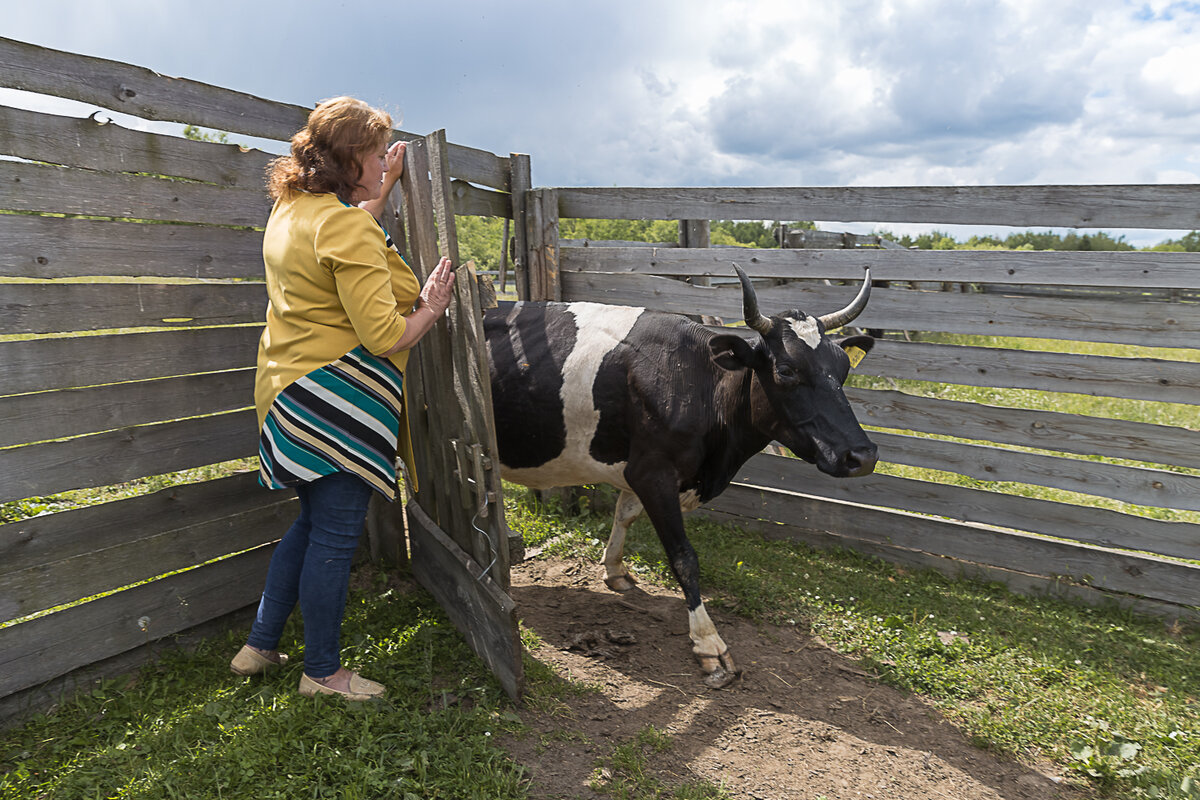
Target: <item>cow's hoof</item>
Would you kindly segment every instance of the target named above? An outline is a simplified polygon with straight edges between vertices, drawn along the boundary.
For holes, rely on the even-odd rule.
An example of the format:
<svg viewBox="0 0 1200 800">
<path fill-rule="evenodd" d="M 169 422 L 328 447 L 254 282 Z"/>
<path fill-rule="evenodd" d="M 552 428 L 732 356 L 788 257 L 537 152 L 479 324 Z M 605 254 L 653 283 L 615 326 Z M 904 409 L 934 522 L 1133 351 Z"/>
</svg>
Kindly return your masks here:
<svg viewBox="0 0 1200 800">
<path fill-rule="evenodd" d="M 737 669 L 728 650 L 719 656 L 696 654 L 702 668 L 707 674 L 704 680 L 705 685 L 714 689 L 723 688 L 731 683 L 741 674 L 741 670 Z"/>
<path fill-rule="evenodd" d="M 712 689 L 720 689 L 726 687 L 736 679 L 737 674 L 726 670 L 722 668 L 718 668 L 717 670 L 706 675 L 703 681 L 705 685 Z"/>
<path fill-rule="evenodd" d="M 606 577 L 605 582 L 609 589 L 618 592 L 627 592 L 636 588 L 637 582 L 632 576 L 626 573 L 621 575 Z"/>
</svg>

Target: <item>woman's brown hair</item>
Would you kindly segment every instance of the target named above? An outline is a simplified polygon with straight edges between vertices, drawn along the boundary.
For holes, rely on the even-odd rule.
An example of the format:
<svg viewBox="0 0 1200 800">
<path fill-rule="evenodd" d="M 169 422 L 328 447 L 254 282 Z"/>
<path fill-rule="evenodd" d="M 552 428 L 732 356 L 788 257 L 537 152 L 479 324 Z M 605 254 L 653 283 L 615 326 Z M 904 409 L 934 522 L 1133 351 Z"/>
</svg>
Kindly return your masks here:
<svg viewBox="0 0 1200 800">
<path fill-rule="evenodd" d="M 390 115 L 354 98 L 343 96 L 324 101 L 311 112 L 305 126 L 291 138 L 291 155 L 276 158 L 268 165 L 268 190 L 273 200 L 300 191 L 313 193 L 330 192 L 349 204 L 362 174 L 361 161 L 375 150 L 385 145 L 390 137 L 392 124 Z"/>
</svg>

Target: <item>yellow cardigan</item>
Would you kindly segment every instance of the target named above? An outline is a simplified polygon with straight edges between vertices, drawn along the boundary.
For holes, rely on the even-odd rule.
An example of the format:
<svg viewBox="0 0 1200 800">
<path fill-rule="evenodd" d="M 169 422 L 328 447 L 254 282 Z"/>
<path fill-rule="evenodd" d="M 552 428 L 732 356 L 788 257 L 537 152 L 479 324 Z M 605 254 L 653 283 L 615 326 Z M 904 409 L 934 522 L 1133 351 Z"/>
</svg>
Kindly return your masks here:
<svg viewBox="0 0 1200 800">
<path fill-rule="evenodd" d="M 342 203 L 333 193 L 296 193 L 276 201 L 265 230 L 263 248 L 268 299 L 266 326 L 259 343 L 255 396 L 260 431 L 275 397 L 295 380 L 338 359 L 360 344 L 377 356 L 394 346 L 406 330 L 406 316 L 419 298 L 420 284 L 410 268 L 388 243 L 384 232 L 369 211 Z M 416 477 L 406 411 L 401 423 L 399 449 L 414 485 Z M 408 350 L 399 351 L 388 357 L 402 373 L 408 361 Z"/>
</svg>

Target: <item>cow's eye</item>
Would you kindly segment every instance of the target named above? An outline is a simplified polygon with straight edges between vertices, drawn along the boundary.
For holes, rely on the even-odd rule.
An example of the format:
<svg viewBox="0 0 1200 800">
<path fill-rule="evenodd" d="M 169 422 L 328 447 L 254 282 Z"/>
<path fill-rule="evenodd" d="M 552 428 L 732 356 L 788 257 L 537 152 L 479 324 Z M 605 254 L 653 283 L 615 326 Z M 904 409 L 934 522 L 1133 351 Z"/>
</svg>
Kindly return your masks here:
<svg viewBox="0 0 1200 800">
<path fill-rule="evenodd" d="M 795 381 L 798 376 L 795 370 L 791 367 L 787 365 L 777 365 L 776 370 L 777 375 L 782 381 L 789 382 Z"/>
</svg>

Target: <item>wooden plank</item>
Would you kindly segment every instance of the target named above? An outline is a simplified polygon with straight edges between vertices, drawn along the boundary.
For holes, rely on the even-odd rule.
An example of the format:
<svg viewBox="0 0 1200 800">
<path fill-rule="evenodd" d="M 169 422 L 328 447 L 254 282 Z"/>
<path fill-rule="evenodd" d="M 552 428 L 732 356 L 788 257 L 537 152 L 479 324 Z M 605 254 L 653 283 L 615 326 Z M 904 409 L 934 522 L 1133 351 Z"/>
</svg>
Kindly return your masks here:
<svg viewBox="0 0 1200 800">
<path fill-rule="evenodd" d="M 684 248 L 697 248 L 706 250 L 711 247 L 711 233 L 710 220 L 679 220 L 679 247 Z M 711 278 L 707 276 L 693 276 L 688 281 L 694 285 L 703 286 L 711 286 Z"/>
<path fill-rule="evenodd" d="M 514 236 L 513 243 L 513 264 L 515 289 L 519 300 L 529 300 L 528 245 L 527 197 L 532 185 L 530 156 L 523 154 L 512 154 L 510 158 L 511 194 L 512 215 Z"/>
<path fill-rule="evenodd" d="M 1096 455 L 1184 467 L 1200 468 L 1200 431 L 1169 426 L 1048 411 L 1023 409 L 915 396 L 896 391 L 847 388 L 845 391 L 861 424 L 880 427 L 948 435 L 962 438 L 1088 455 Z"/>
<path fill-rule="evenodd" d="M 82 435 L 142 424 L 242 409 L 253 405 L 254 370 L 239 370 L 39 393 L 0 397 L 0 447 Z"/>
<path fill-rule="evenodd" d="M 236 134 L 286 141 L 305 125 L 311 108 L 278 102 L 192 80 L 165 76 L 138 66 L 46 48 L 0 37 L 0 86 L 71 99 L 146 119 L 187 123 Z M 503 187 L 504 160 L 488 152 L 453 144 L 450 149 L 452 176 L 499 188 Z M 395 130 L 395 138 L 406 140 L 417 138 L 418 134 Z"/>
<path fill-rule="evenodd" d="M 611 258 L 603 256 L 594 256 L 577 252 L 575 248 L 633 248 L 644 251 L 656 248 L 665 249 L 680 248 L 679 242 L 648 242 L 624 240 L 585 239 L 559 239 L 559 246 L 564 250 L 562 263 L 564 270 L 570 267 L 570 271 L 634 272 L 641 271 L 636 264 L 629 263 L 623 258 Z M 659 270 L 652 267 L 646 271 L 652 274 L 676 274 L 689 275 L 692 271 L 679 273 L 674 272 L 674 264 L 668 264 L 667 270 Z M 733 251 L 740 255 L 743 249 L 724 245 L 716 245 L 723 255 Z M 640 253 L 636 259 L 639 264 L 644 261 L 645 253 Z M 726 261 L 718 259 L 718 263 L 728 266 Z M 697 269 L 695 274 L 703 274 L 703 270 Z M 733 255 L 731 260 L 738 260 Z M 692 263 L 689 259 L 684 263 Z"/>
<path fill-rule="evenodd" d="M 6 394 L 13 394 L 241 368 L 255 366 L 257 347 L 262 325 L 187 330 L 39 339 L 35 340 L 0 342 L 0 386 Z"/>
<path fill-rule="evenodd" d="M 244 150 L 237 145 L 194 141 L 181 137 L 131 130 L 115 123 L 35 112 L 0 106 L 0 153 L 29 160 L 109 172 L 138 172 L 186 178 L 226 186 L 237 186 L 263 191 L 265 168 L 274 155 L 256 150 Z"/>
<path fill-rule="evenodd" d="M 873 290 L 869 305 L 856 322 L 859 327 L 872 329 L 945 332 L 978 335 L 1029 337 L 1187 348 L 1200 343 L 1200 304 L 1156 302 L 1130 303 L 1091 299 L 1019 297 L 881 288 Z M 729 321 L 741 319 L 741 288 L 693 286 L 676 280 L 651 276 L 598 273 L 561 273 L 563 299 L 641 306 L 676 313 L 713 315 Z M 796 307 L 815 315 L 844 306 L 853 287 L 793 284 L 785 287 L 764 287 L 758 290 L 759 307 L 769 314 Z"/>
<path fill-rule="evenodd" d="M 865 268 L 870 268 L 873 281 L 912 281 L 1019 284 L 1055 286 L 1095 286 L 1200 289 L 1200 253 L 1133 252 L 985 251 L 962 251 L 855 249 L 779 249 L 713 248 L 698 251 L 675 247 L 658 248 L 589 241 L 586 246 L 562 246 L 562 270 L 670 275 L 688 277 L 731 277 L 734 261 L 752 278 L 816 278 L 853 281 L 861 279 Z"/>
<path fill-rule="evenodd" d="M 233 629 L 249 629 L 257 609 L 256 602 L 227 614 L 218 616 L 166 638 L 144 644 L 122 653 L 86 665 L 68 673 L 0 698 L 0 728 L 12 728 L 39 714 L 50 714 L 80 693 L 89 693 L 101 688 L 104 680 L 135 675 L 144 664 L 160 661 L 165 654 L 172 652 L 193 652 L 208 640 L 223 636 Z"/>
<path fill-rule="evenodd" d="M 269 139 L 287 140 L 305 124 L 310 109 L 267 100 L 243 93 L 186 79 L 165 76 L 144 68 L 114 61 L 55 50 L 0 37 L 0 85 L 32 92 L 57 96 L 99 106 L 146 119 L 193 123 L 203 127 Z"/>
<path fill-rule="evenodd" d="M 1036 575 L 1061 576 L 1105 590 L 1121 592 L 1180 605 L 1200 606 L 1200 567 L 1187 563 L 1049 539 L 1017 532 L 1008 532 L 979 525 L 954 522 L 807 496 L 734 485 L 711 503 L 711 508 L 755 519 L 764 519 L 811 531 L 919 551 Z"/>
<path fill-rule="evenodd" d="M 13 214 L 0 216 L 0 276 L 44 279 L 92 276 L 143 276 L 186 277 L 200 279 L 243 278 L 263 279 L 262 231 L 209 226 L 135 223 L 127 222 Z"/>
<path fill-rule="evenodd" d="M 466 269 L 458 268 L 453 298 L 447 316 L 427 336 L 428 343 L 443 352 L 440 358 L 426 362 L 425 388 L 438 393 L 436 405 L 429 408 L 428 419 L 439 433 L 433 440 L 434 447 L 441 441 L 446 460 L 443 464 L 445 481 L 439 488 L 437 525 L 460 547 L 483 565 L 487 565 L 487 544 L 483 533 L 473 522 L 475 510 L 469 487 L 468 448 L 479 441 L 472 427 L 474 420 L 467 404 L 472 380 L 465 370 L 466 354 L 462 328 L 470 323 L 471 309 L 465 307 L 464 296 L 469 288 L 457 282 L 469 279 Z M 459 254 L 453 202 L 448 171 L 444 129 L 426 136 L 429 159 L 430 200 L 435 221 L 439 254 L 458 264 Z M 427 369 L 435 364 L 438 369 L 433 373 Z"/>
<path fill-rule="evenodd" d="M 163 220 L 236 226 L 259 227 L 265 225 L 271 206 L 270 198 L 260 188 L 246 189 L 136 175 L 110 174 L 36 164 L 0 161 L 0 209 L 33 212 L 45 212 L 142 220 Z"/>
<path fill-rule="evenodd" d="M 69 440 L 28 445 L 0 450 L 0 502 L 45 495 L 73 489 L 109 485 L 151 475 L 155 475 L 257 455 L 258 434 L 256 412 L 251 409 L 219 415 L 129 428 Z"/>
<path fill-rule="evenodd" d="M 488 576 L 481 576 L 484 568 L 475 562 L 443 532 L 416 503 L 409 503 L 407 508 L 413 557 L 413 575 L 438 601 L 477 655 L 486 662 L 510 697 L 518 701 L 524 682 L 521 645 L 518 633 L 515 602 Z"/>
<path fill-rule="evenodd" d="M 39 562 L 18 570 L 7 564 L 0 578 L 0 623 L 203 563 L 280 539 L 300 512 L 293 492 L 270 492 L 255 485 L 252 493 L 226 497 L 191 486 L 163 490 L 177 500 L 164 510 L 162 500 L 152 495 L 106 505 L 130 504 L 129 513 L 145 508 L 161 512 L 150 520 L 135 515 L 97 531 L 89 528 L 76 529 L 73 536 L 55 536 L 64 546 L 60 552 L 44 552 Z M 195 508 L 193 497 L 206 498 L 207 508 Z M 49 536 L 35 539 L 41 551 Z M 28 531 L 17 530 L 11 538 L 19 538 Z M 28 556 L 27 548 L 20 554 Z"/>
<path fill-rule="evenodd" d="M 709 508 L 696 510 L 695 514 L 719 523 L 757 532 L 767 538 L 784 539 L 803 543 L 818 549 L 848 549 L 889 562 L 920 569 L 931 569 L 955 579 L 964 578 L 1003 584 L 1013 593 L 1036 596 L 1050 596 L 1091 605 L 1117 606 L 1135 613 L 1165 618 L 1169 620 L 1200 619 L 1200 611 L 1192 607 L 1110 592 L 1066 581 L 1059 576 L 1039 576 L 898 547 L 754 519 Z"/>
<path fill-rule="evenodd" d="M 437 228 L 440 256 L 448 257 L 457 268 L 460 261 L 457 234 L 454 220 L 455 216 L 454 196 L 449 169 L 446 134 L 445 130 L 441 129 L 426 136 L 430 167 L 429 175 L 432 192 L 431 196 Z"/>
<path fill-rule="evenodd" d="M 562 188 L 558 213 L 564 218 L 757 220 L 768 219 L 994 225 L 1025 227 L 1200 229 L 1200 186 L 1191 184 L 1157 185 L 1071 185 L 1067 186 L 841 187 L 747 188 L 735 187 L 660 188 Z"/>
<path fill-rule="evenodd" d="M 560 279 L 557 250 L 559 219 L 555 212 L 558 205 L 554 189 L 537 189 L 527 193 L 526 205 L 527 243 L 529 250 L 527 257 L 531 300 L 556 301 L 564 299 L 564 289 Z"/>
<path fill-rule="evenodd" d="M 0 305 L 4 312 L 0 319 L 0 334 L 53 333 L 67 331 L 116 329 L 130 327 L 208 326 L 256 322 L 262 320 L 267 300 L 265 283 L 205 284 L 159 284 L 138 282 L 115 284 L 91 283 L 54 284 L 0 284 Z"/>
<path fill-rule="evenodd" d="M 1124 358 L 885 340 L 878 340 L 870 355 L 855 371 L 868 375 L 974 386 L 1027 389 L 1174 403 L 1200 404 L 1200 364 L 1149 358 Z"/>
<path fill-rule="evenodd" d="M 735 482 L 861 504 L 884 507 L 1074 540 L 1102 547 L 1136 550 L 1164 556 L 1200 560 L 1200 525 L 1182 522 L 1169 522 L 1105 509 L 1004 494 L 975 488 L 902 478 L 878 473 L 852 480 L 831 478 L 799 459 L 762 453 L 753 457 L 735 473 Z"/>
<path fill-rule="evenodd" d="M 435 439 L 433 431 L 437 421 L 430 419 L 428 401 L 414 402 L 415 398 L 425 398 L 425 375 L 428 370 L 425 354 L 435 345 L 419 343 L 410 353 L 404 388 L 408 402 L 409 424 L 416 459 L 417 487 L 407 487 L 411 502 L 424 502 L 436 515 L 436 487 L 442 485 L 441 462 L 443 440 Z M 431 189 L 428 179 L 429 166 L 425 140 L 421 138 L 411 143 L 407 150 L 405 167 L 400 181 L 409 247 L 409 265 L 422 284 L 437 262 L 436 236 L 430 197 Z"/>
<path fill-rule="evenodd" d="M 426 195 L 430 188 L 427 180 L 416 180 L 416 176 L 428 176 L 428 156 L 423 138 L 409 145 L 400 184 L 405 225 L 408 236 L 408 262 L 418 280 L 423 283 L 433 264 L 437 264 L 437 245 L 431 241 L 430 230 L 432 211 Z M 408 399 L 408 426 L 413 438 L 413 454 L 416 459 L 416 486 L 408 485 L 406 489 L 410 503 L 430 492 L 430 487 L 439 485 L 434 472 L 433 441 L 426 402 L 414 402 L 416 398 L 425 398 L 425 360 L 421 353 L 426 349 L 419 344 L 409 353 L 408 368 L 404 376 L 404 394 Z"/>
<path fill-rule="evenodd" d="M 0 630 L 0 698 L 83 667 L 258 602 L 273 546 L 267 545 L 242 554 Z"/>
<path fill-rule="evenodd" d="M 488 151 L 447 142 L 448 174 L 453 178 L 507 192 L 510 184 L 510 162 L 508 158 L 499 156 Z M 495 194 L 490 192 L 480 192 L 481 196 Z"/>
<path fill-rule="evenodd" d="M 487 216 L 505 218 L 511 217 L 511 197 L 505 193 L 478 188 L 461 180 L 453 180 L 452 185 L 452 195 L 456 214 L 463 215 Z"/>
<path fill-rule="evenodd" d="M 1200 477 L 1163 470 L 1133 467 L 1023 452 L 981 445 L 975 445 L 874 431 L 869 436 L 880 448 L 880 460 L 917 467 L 957 473 L 979 480 L 1026 483 L 1105 497 L 1137 505 L 1187 510 L 1200 510 Z"/>
<path fill-rule="evenodd" d="M 429 474 L 422 477 L 416 500 L 443 530 L 460 533 L 465 527 L 461 506 L 451 497 L 449 488 L 458 484 L 454 476 L 455 466 L 452 460 L 451 440 L 459 437 L 457 420 L 446 420 L 451 409 L 458 410 L 452 380 L 448 382 L 445 367 L 452 363 L 447 320 L 441 318 L 414 349 L 419 359 L 418 394 L 414 392 L 409 397 L 420 396 L 424 401 L 421 416 L 423 424 L 414 434 L 419 448 L 429 456 L 423 467 Z M 439 233 L 434 207 L 429 141 L 423 138 L 410 144 L 406 157 L 406 168 L 402 177 L 409 231 L 416 260 L 414 270 L 422 283 L 439 262 Z"/>
<path fill-rule="evenodd" d="M 293 492 L 267 490 L 259 485 L 256 471 L 240 473 L 204 482 L 171 486 L 149 494 L 25 519 L 0 526 L 0 575 L 8 575 L 47 563 L 100 551 L 163 532 L 206 523 L 225 516 L 241 514 L 281 502 L 296 500 Z M 271 540 L 263 537 L 258 543 Z"/>
</svg>

